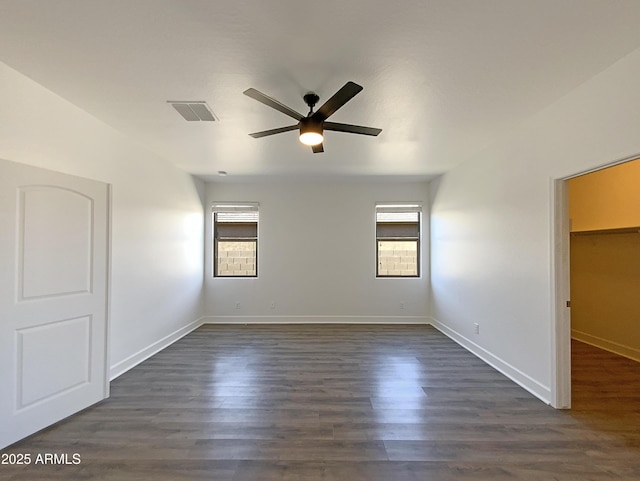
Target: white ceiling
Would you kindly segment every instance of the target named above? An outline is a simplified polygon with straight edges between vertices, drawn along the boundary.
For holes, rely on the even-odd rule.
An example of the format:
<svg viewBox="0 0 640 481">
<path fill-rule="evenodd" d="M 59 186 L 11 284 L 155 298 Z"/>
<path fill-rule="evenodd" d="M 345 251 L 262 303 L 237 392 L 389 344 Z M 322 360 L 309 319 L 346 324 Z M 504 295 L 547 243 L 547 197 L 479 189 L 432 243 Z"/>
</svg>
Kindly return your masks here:
<svg viewBox="0 0 640 481">
<path fill-rule="evenodd" d="M 400 3 L 377 0 L 230 0 L 0 0 L 0 60 L 189 172 L 206 178 L 223 169 L 233 176 L 329 175 L 432 176 L 445 172 L 507 134 L 510 129 L 640 46 L 640 0 L 404 0 Z M 314 154 L 298 142 L 296 131 L 253 140 L 246 134 L 296 123 L 292 119 L 241 94 L 251 86 L 303 113 L 308 112 L 301 95 L 311 90 L 321 95 L 320 105 L 350 79 L 365 89 L 329 119 L 333 121 L 383 128 L 379 138 L 327 132 L 324 154 Z M 166 100 L 206 100 L 221 121 L 213 123 L 184 121 Z"/>
</svg>

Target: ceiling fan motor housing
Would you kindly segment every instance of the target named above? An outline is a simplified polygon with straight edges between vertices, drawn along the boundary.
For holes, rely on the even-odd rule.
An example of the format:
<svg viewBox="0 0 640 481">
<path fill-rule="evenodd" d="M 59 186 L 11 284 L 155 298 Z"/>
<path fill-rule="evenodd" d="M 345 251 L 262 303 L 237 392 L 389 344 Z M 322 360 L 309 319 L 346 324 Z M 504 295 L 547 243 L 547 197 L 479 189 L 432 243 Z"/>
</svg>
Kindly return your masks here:
<svg viewBox="0 0 640 481">
<path fill-rule="evenodd" d="M 311 116 L 309 117 L 305 117 L 300 120 L 300 132 L 302 133 L 309 132 L 313 132 L 322 133 L 323 129 L 323 122 Z"/>
</svg>

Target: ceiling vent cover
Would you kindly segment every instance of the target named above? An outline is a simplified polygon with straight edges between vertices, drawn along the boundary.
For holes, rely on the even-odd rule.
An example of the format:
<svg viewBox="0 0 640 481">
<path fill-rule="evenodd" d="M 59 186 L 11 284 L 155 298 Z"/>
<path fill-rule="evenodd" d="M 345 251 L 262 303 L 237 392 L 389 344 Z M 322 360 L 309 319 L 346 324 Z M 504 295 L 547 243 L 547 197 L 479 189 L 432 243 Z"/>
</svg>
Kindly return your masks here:
<svg viewBox="0 0 640 481">
<path fill-rule="evenodd" d="M 170 103 L 183 118 L 188 121 L 217 121 L 219 120 L 205 101 L 166 101 Z"/>
</svg>

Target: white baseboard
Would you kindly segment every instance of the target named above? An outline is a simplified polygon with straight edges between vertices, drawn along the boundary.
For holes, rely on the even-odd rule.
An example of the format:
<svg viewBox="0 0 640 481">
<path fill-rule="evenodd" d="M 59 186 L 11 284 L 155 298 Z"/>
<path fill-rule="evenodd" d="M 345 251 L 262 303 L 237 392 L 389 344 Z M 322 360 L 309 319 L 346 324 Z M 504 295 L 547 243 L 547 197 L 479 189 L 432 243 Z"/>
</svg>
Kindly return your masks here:
<svg viewBox="0 0 640 481">
<path fill-rule="evenodd" d="M 609 340 L 580 331 L 572 329 L 571 334 L 572 338 L 585 343 L 613 353 L 633 360 L 639 362 L 640 362 L 640 350 L 632 347 L 628 346 Z"/>
<path fill-rule="evenodd" d="M 551 396 L 551 392 L 550 387 L 544 385 L 505 361 L 494 355 L 485 349 L 454 330 L 441 323 L 434 318 L 430 318 L 430 324 L 447 336 L 519 385 L 547 404 L 550 404 Z"/>
<path fill-rule="evenodd" d="M 429 318 L 425 316 L 330 316 L 310 315 L 304 316 L 290 315 L 272 316 L 207 316 L 203 318 L 203 323 L 208 324 L 314 324 L 318 323 L 327 324 L 429 324 Z"/>
<path fill-rule="evenodd" d="M 177 330 L 136 353 L 117 363 L 110 368 L 110 380 L 112 381 L 137 365 L 164 349 L 202 325 L 204 318 L 200 318 L 195 321 Z"/>
</svg>

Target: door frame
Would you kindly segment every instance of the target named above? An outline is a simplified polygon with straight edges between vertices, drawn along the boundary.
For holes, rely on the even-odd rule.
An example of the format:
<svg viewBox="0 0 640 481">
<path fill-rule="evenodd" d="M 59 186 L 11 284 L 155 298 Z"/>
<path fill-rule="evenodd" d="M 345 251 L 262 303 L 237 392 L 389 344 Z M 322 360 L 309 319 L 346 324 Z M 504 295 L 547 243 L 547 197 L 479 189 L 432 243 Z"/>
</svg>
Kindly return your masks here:
<svg viewBox="0 0 640 481">
<path fill-rule="evenodd" d="M 551 280 L 551 364 L 552 368 L 551 377 L 551 405 L 558 409 L 571 409 L 571 310 L 567 303 L 570 299 L 570 238 L 571 224 L 569 216 L 568 180 L 577 177 L 628 162 L 640 159 L 639 153 L 612 162 L 557 178 L 552 178 L 550 187 L 551 197 L 551 269 L 552 273 Z"/>
<path fill-rule="evenodd" d="M 112 183 L 106 183 L 107 193 L 107 198 L 106 205 L 107 211 L 106 215 L 107 219 L 106 262 L 106 269 L 105 318 L 105 345 L 104 378 L 105 383 L 103 393 L 104 400 L 110 396 L 111 368 L 110 346 L 111 344 L 111 301 L 112 257 L 112 229 L 113 223 L 112 221 L 113 207 L 112 203 L 113 195 Z"/>
</svg>

